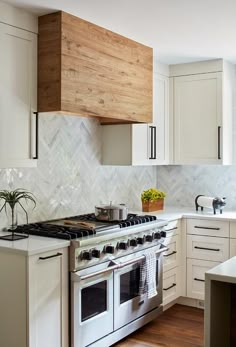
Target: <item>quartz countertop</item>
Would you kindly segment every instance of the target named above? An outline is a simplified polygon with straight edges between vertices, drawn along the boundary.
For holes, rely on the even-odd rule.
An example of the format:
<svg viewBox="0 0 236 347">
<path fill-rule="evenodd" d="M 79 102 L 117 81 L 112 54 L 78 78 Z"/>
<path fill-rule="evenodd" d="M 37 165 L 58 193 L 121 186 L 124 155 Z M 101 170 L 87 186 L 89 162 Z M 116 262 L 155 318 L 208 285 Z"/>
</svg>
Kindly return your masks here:
<svg viewBox="0 0 236 347">
<path fill-rule="evenodd" d="M 206 279 L 210 280 L 214 280 L 219 281 L 231 283 L 236 283 L 236 257 L 233 257 L 228 260 L 218 265 L 212 269 L 206 272 Z"/>
<path fill-rule="evenodd" d="M 159 218 L 161 219 L 172 220 L 184 218 L 209 219 L 221 220 L 232 221 L 236 221 L 236 211 L 232 211 L 230 210 L 224 209 L 222 215 L 218 210 L 214 216 L 213 209 L 209 209 L 205 208 L 204 211 L 196 211 L 194 207 L 173 207 L 165 206 L 164 209 L 165 210 L 153 212 L 145 212 L 135 211 L 135 213 L 150 214 L 155 215 Z"/>
<path fill-rule="evenodd" d="M 70 245 L 70 241 L 54 238 L 43 237 L 31 235 L 29 237 L 21 240 L 12 241 L 0 240 L 0 252 L 5 251 L 5 252 L 9 252 L 21 254 L 28 256 L 40 253 L 57 249 L 65 247 L 67 247 Z M 10 233 L 8 232 L 0 232 L 1 237 L 2 236 Z"/>
<path fill-rule="evenodd" d="M 30 235 L 29 238 L 21 240 L 14 241 L 10 241 L 0 240 L 0 251 L 4 251 L 24 254 L 25 255 L 31 255 L 56 249 L 70 246 L 70 241 L 61 239 L 42 237 Z M 216 215 L 213 214 L 213 210 L 208 209 L 204 209 L 204 211 L 195 211 L 194 207 L 189 207 L 184 208 L 180 207 L 171 207 L 165 206 L 163 211 L 151 212 L 147 213 L 139 211 L 131 211 L 132 213 L 143 214 L 149 214 L 156 215 L 159 219 L 163 219 L 169 221 L 184 218 L 193 218 L 210 219 L 230 221 L 236 221 L 236 211 L 228 211 L 226 208 L 221 215 L 218 210 Z M 0 231 L 0 235 L 6 235 L 6 232 Z"/>
</svg>

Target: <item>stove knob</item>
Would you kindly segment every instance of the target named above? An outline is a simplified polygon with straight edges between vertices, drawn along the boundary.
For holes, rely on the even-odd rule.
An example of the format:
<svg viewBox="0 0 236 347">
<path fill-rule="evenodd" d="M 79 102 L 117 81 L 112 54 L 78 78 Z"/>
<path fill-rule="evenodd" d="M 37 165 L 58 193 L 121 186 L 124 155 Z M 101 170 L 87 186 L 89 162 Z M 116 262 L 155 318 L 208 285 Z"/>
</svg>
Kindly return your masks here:
<svg viewBox="0 0 236 347">
<path fill-rule="evenodd" d="M 151 235 L 147 235 L 146 238 L 147 243 L 148 242 L 152 242 L 154 238 L 154 236 L 152 233 Z"/>
<path fill-rule="evenodd" d="M 141 245 L 145 243 L 146 239 L 146 238 L 144 235 L 143 237 L 139 237 L 137 238 L 138 244 L 142 244 Z"/>
<path fill-rule="evenodd" d="M 108 245 L 109 246 L 105 246 L 104 253 L 114 254 L 115 250 L 114 246 Z"/>
<path fill-rule="evenodd" d="M 92 257 L 96 258 L 100 258 L 101 253 L 100 250 L 94 249 L 92 251 Z"/>
<path fill-rule="evenodd" d="M 161 233 L 160 231 L 161 237 L 165 238 L 166 236 L 166 232 L 165 231 L 161 231 Z"/>
<path fill-rule="evenodd" d="M 127 250 L 128 249 L 128 245 L 127 242 L 120 242 L 118 245 L 118 249 L 123 250 Z"/>
<path fill-rule="evenodd" d="M 82 254 L 82 259 L 85 260 L 91 260 L 92 258 L 92 253 L 89 251 L 83 251 Z"/>
<path fill-rule="evenodd" d="M 161 239 L 161 233 L 159 232 L 155 232 L 154 237 L 154 239 Z"/>
<path fill-rule="evenodd" d="M 136 247 L 138 243 L 137 239 L 131 239 L 130 242 L 130 246 Z"/>
</svg>

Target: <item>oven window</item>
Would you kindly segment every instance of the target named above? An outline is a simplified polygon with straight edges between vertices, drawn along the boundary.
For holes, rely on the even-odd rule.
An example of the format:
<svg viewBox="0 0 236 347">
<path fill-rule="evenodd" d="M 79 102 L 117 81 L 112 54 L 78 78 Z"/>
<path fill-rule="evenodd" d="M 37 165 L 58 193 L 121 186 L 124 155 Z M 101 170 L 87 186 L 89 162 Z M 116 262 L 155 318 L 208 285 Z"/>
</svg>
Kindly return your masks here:
<svg viewBox="0 0 236 347">
<path fill-rule="evenodd" d="M 138 296 L 139 290 L 140 272 L 140 268 L 138 265 L 138 267 L 130 271 L 125 273 L 120 276 L 120 304 L 124 304 L 123 303 L 132 299 L 137 296 Z"/>
<path fill-rule="evenodd" d="M 120 276 L 120 304 L 122 304 L 134 298 L 139 295 L 139 291 L 140 273 L 140 266 L 137 266 L 136 268 L 132 270 L 121 275 Z M 158 287 L 158 261 L 157 259 L 156 266 L 156 283 Z"/>
<path fill-rule="evenodd" d="M 81 299 L 82 315 L 82 319 L 81 317 L 82 322 L 87 320 L 107 310 L 107 281 L 103 281 L 82 289 L 81 292 Z"/>
</svg>

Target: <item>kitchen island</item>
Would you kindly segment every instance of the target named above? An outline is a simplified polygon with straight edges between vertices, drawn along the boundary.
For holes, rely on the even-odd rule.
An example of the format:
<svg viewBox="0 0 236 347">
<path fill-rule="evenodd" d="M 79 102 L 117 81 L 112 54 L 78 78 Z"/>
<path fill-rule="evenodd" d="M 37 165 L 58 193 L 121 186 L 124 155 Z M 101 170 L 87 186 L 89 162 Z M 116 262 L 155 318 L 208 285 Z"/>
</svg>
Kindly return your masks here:
<svg viewBox="0 0 236 347">
<path fill-rule="evenodd" d="M 206 272 L 205 282 L 206 280 L 205 295 L 205 347 L 228 347 L 236 345 L 236 334 L 235 330 L 236 316 L 236 257 L 234 257 Z"/>
</svg>

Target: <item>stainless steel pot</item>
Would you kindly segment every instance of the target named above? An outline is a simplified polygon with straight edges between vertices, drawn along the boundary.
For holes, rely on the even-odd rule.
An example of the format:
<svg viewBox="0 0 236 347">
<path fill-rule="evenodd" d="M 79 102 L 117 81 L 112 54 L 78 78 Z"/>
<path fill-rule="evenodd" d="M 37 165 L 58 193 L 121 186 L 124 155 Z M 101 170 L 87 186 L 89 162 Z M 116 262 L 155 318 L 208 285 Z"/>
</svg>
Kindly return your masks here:
<svg viewBox="0 0 236 347">
<path fill-rule="evenodd" d="M 110 204 L 111 205 L 107 205 L 95 206 L 95 215 L 98 220 L 107 221 L 119 221 L 126 220 L 128 215 L 128 208 L 123 204 L 114 205 Z"/>
</svg>

